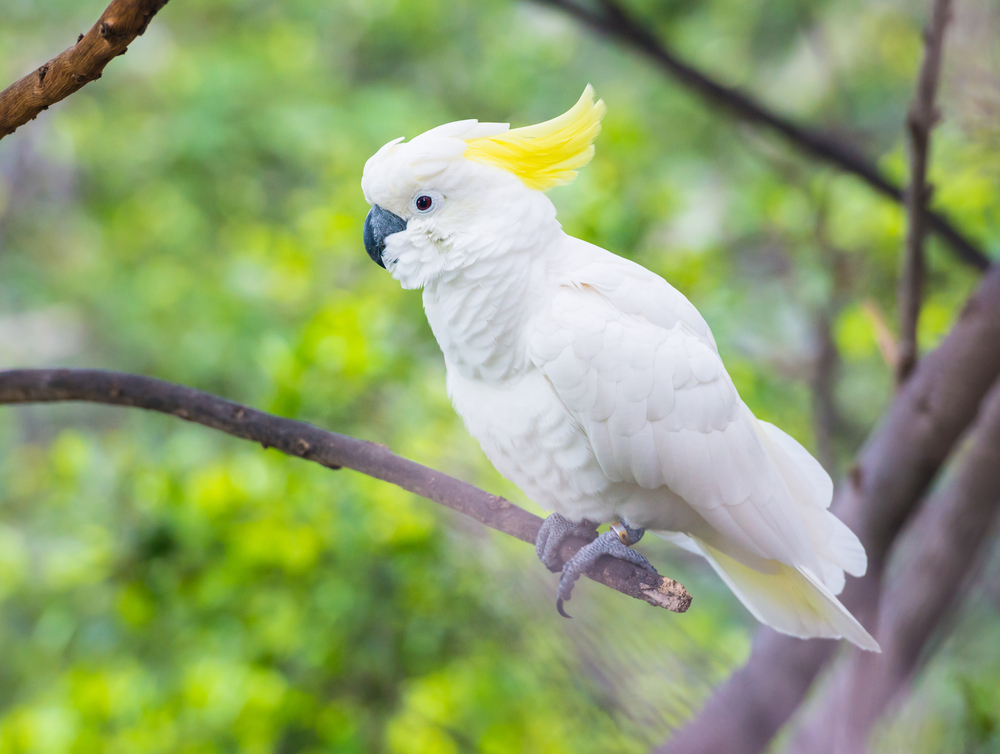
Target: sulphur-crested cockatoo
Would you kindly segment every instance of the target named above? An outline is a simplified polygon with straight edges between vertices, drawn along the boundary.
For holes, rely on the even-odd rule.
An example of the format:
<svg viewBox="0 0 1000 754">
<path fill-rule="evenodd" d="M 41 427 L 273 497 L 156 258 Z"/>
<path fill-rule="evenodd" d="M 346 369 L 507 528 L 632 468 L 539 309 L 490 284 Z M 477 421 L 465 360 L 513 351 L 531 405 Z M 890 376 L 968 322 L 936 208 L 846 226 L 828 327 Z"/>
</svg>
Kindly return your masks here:
<svg viewBox="0 0 1000 754">
<path fill-rule="evenodd" d="M 579 525 L 616 524 L 564 565 L 559 587 L 560 612 L 576 580 L 601 554 L 611 554 L 652 570 L 645 558 L 627 546 L 648 529 L 704 557 L 755 617 L 780 632 L 799 637 L 843 637 L 863 648 L 878 651 L 878 644 L 837 599 L 847 573 L 860 577 L 866 570 L 866 553 L 856 536 L 827 510 L 832 498 L 832 479 L 799 443 L 773 425 L 757 419 L 739 396 L 723 364 L 710 329 L 695 307 L 666 281 L 637 264 L 564 233 L 545 190 L 569 182 L 590 159 L 605 107 L 589 86 L 572 110 L 548 122 L 510 131 L 508 125 L 467 120 L 442 125 L 405 142 L 398 138 L 381 148 L 365 165 L 361 187 L 371 207 L 363 229 L 366 249 L 405 289 L 423 289 L 424 310 L 445 358 L 448 391 L 455 408 L 496 468 L 542 507 L 552 511 L 538 537 L 538 554 L 547 565 L 558 566 L 557 545 Z"/>
</svg>

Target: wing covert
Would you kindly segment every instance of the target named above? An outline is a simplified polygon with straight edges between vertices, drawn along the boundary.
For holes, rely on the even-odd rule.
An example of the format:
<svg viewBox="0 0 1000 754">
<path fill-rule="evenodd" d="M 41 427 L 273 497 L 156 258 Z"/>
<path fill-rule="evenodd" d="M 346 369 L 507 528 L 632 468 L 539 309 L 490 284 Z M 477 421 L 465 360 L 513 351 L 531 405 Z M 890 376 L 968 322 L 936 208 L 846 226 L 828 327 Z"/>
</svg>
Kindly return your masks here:
<svg viewBox="0 0 1000 754">
<path fill-rule="evenodd" d="M 659 326 L 642 313 L 624 312 L 592 285 L 562 285 L 551 298 L 549 311 L 538 319 L 530 344 L 532 360 L 548 379 L 562 404 L 587 435 L 603 472 L 612 481 L 634 483 L 647 490 L 665 486 L 688 503 L 722 535 L 752 555 L 796 565 L 814 566 L 815 558 L 791 495 L 756 431 L 754 417 L 740 399 L 710 336 L 696 331 L 683 319 L 674 317 L 672 327 Z"/>
</svg>

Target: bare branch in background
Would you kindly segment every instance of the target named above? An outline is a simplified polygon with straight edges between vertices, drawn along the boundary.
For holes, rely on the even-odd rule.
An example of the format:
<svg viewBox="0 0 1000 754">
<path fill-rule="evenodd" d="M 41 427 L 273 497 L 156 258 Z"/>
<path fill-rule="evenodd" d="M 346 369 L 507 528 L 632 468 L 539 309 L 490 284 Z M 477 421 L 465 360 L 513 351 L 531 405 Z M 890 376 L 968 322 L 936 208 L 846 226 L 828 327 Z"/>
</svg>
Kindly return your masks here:
<svg viewBox="0 0 1000 754">
<path fill-rule="evenodd" d="M 105 67 L 113 58 L 126 52 L 129 44 L 138 36 L 144 33 L 152 18 L 169 0 L 113 0 L 93 27 L 71 47 L 39 68 L 0 92 L 0 139 L 10 134 L 48 108 L 81 88 L 89 82 L 100 78 Z"/>
<path fill-rule="evenodd" d="M 942 60 L 945 29 L 951 17 L 951 0 L 934 0 L 931 19 L 925 31 L 925 50 L 914 97 L 907 118 L 910 152 L 910 184 L 905 196 L 905 202 L 908 218 L 908 229 L 897 292 L 900 327 L 898 359 L 895 367 L 897 384 L 902 384 L 910 374 L 918 358 L 917 327 L 921 308 L 925 264 L 923 245 L 925 232 L 926 206 L 931 196 L 931 188 L 926 179 L 931 131 L 939 119 L 935 101 Z"/>
<path fill-rule="evenodd" d="M 816 199 L 816 213 L 813 234 L 821 253 L 819 259 L 829 278 L 829 291 L 826 302 L 812 312 L 814 355 L 810 378 L 812 418 L 817 447 L 817 457 L 831 475 L 836 477 L 840 470 L 841 449 L 847 446 L 852 456 L 864 441 L 866 430 L 846 416 L 838 404 L 838 386 L 841 373 L 842 359 L 834 333 L 835 322 L 851 298 L 858 272 L 856 265 L 857 256 L 839 247 L 830 239 L 828 229 L 829 201 L 828 182 L 824 181 Z"/>
<path fill-rule="evenodd" d="M 488 526 L 534 545 L 542 519 L 507 501 L 447 475 L 394 454 L 384 446 L 323 430 L 309 424 L 268 414 L 195 389 L 147 377 L 103 370 L 0 370 L 0 404 L 83 401 L 153 410 L 206 426 L 333 469 L 345 467 L 391 483 L 471 517 Z M 674 612 L 686 612 L 692 599 L 681 584 L 664 577 L 657 579 L 643 570 L 618 559 L 603 556 L 587 574 L 592 579 L 628 595 Z M 574 536 L 564 542 L 558 554 L 564 563 L 589 541 Z"/>
<path fill-rule="evenodd" d="M 898 360 L 899 347 L 885 316 L 874 300 L 867 299 L 861 303 L 862 309 L 867 315 L 875 330 L 876 343 L 884 362 L 891 369 L 895 369 Z"/>
<path fill-rule="evenodd" d="M 971 574 L 982 564 L 984 552 L 1000 518 L 1000 382 L 996 383 L 984 403 L 974 430 L 972 447 L 962 455 L 951 481 L 927 500 L 893 546 L 894 559 L 880 605 L 877 635 L 884 654 L 874 656 L 849 649 L 823 694 L 810 705 L 810 713 L 798 730 L 787 751 L 804 754 L 851 754 L 865 751 L 870 733 L 889 705 L 905 693 L 916 670 L 927 657 L 926 646 L 961 596 Z"/>
<path fill-rule="evenodd" d="M 811 382 L 813 424 L 819 460 L 830 474 L 834 474 L 837 468 L 836 437 L 842 421 L 836 403 L 835 393 L 840 359 L 831 330 L 831 317 L 825 310 L 816 315 L 813 329 L 815 345 L 815 356 L 812 366 Z"/>
<path fill-rule="evenodd" d="M 860 178 L 877 192 L 899 203 L 903 202 L 903 190 L 857 150 L 832 137 L 794 122 L 776 113 L 738 88 L 726 86 L 684 61 L 652 34 L 648 26 L 630 17 L 620 5 L 610 0 L 601 0 L 602 12 L 595 12 L 570 0 L 534 0 L 538 3 L 561 9 L 595 31 L 619 41 L 651 58 L 661 69 L 689 89 L 740 119 L 769 128 L 810 156 Z M 927 226 L 942 238 L 963 263 L 984 271 L 990 264 L 990 259 L 943 215 L 932 210 L 926 210 Z"/>
<path fill-rule="evenodd" d="M 838 487 L 832 510 L 857 533 L 868 553 L 868 573 L 863 579 L 849 579 L 840 600 L 864 623 L 871 625 L 876 616 L 882 572 L 889 547 L 948 456 L 956 442 L 975 417 L 982 398 L 1000 376 L 1000 266 L 992 266 L 965 307 L 957 323 L 938 348 L 921 360 L 859 455 L 848 481 Z M 748 663 L 717 689 L 700 712 L 658 750 L 659 754 L 759 754 L 799 706 L 815 678 L 836 647 L 835 642 L 815 640 L 805 641 L 781 636 L 768 629 L 759 630 Z"/>
</svg>

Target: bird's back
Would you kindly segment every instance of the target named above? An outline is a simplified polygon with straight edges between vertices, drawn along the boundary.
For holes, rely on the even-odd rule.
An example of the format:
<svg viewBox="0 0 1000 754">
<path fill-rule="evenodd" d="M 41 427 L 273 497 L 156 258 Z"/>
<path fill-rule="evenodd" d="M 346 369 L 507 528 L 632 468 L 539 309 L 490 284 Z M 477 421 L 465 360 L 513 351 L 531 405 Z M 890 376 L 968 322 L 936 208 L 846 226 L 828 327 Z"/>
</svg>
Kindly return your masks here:
<svg viewBox="0 0 1000 754">
<path fill-rule="evenodd" d="M 687 299 L 652 272 L 590 245 L 570 239 L 566 245 L 572 252 L 555 261 L 547 311 L 536 319 L 530 350 L 532 361 L 545 376 L 572 419 L 586 435 L 598 463 L 616 491 L 629 484 L 635 492 L 616 511 L 634 525 L 689 536 L 751 610 L 768 623 L 795 635 L 844 635 L 868 649 L 878 646 L 834 597 L 844 585 L 844 570 L 859 576 L 865 569 L 864 551 L 856 537 L 828 511 L 833 488 L 828 475 L 803 447 L 776 427 L 757 420 L 739 396 L 723 364 L 707 324 Z M 692 518 L 678 513 L 678 498 L 698 515 Z"/>
</svg>

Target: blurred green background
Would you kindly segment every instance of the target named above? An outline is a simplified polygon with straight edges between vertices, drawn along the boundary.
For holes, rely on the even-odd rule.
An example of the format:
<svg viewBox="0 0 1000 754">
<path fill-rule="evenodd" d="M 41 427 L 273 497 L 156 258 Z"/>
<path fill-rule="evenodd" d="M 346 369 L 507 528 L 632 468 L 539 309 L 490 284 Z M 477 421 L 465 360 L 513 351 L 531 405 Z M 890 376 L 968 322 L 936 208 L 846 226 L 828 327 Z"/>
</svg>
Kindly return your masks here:
<svg viewBox="0 0 1000 754">
<path fill-rule="evenodd" d="M 415 292 L 405 292 L 363 252 L 361 227 L 367 208 L 358 185 L 365 160 L 384 142 L 466 116 L 528 125 L 565 111 L 590 81 L 609 107 L 594 161 L 573 185 L 550 193 L 566 231 L 634 259 L 663 275 L 695 302 L 711 324 L 730 372 L 750 408 L 807 444 L 833 472 L 842 472 L 890 397 L 892 379 L 878 345 L 880 329 L 894 330 L 894 279 L 905 226 L 902 212 L 860 183 L 806 161 L 780 141 L 713 112 L 639 58 L 589 34 L 555 10 L 515 2 L 173 0 L 103 77 L 0 143 L 0 366 L 89 366 L 152 374 L 372 441 L 536 509 L 491 468 L 452 412 L 444 390 L 444 367 Z M 63 405 L 0 409 L 0 752 L 642 752 L 668 735 L 747 654 L 755 623 L 705 566 L 648 537 L 641 547 L 661 570 L 685 583 L 696 599 L 686 616 L 661 612 L 586 581 L 576 589 L 568 622 L 554 612 L 555 581 L 528 547 L 407 493 L 348 471 L 333 472 L 166 417 L 113 408 Z M 857 143 L 896 179 L 905 180 L 904 116 L 921 55 L 923 3 L 847 0 L 637 0 L 628 6 L 695 63 L 785 112 Z M 932 171 L 937 203 L 994 256 L 1000 255 L 1000 3 L 959 4 L 942 85 L 943 124 L 934 134 Z M 879 736 L 885 751 L 1000 752 L 1000 567 L 993 563 L 906 708 Z M 0 0 L 0 84 L 10 83 L 65 48 L 100 15 L 102 2 Z M 946 332 L 977 278 L 933 239 L 921 345 L 929 348 Z"/>
</svg>

